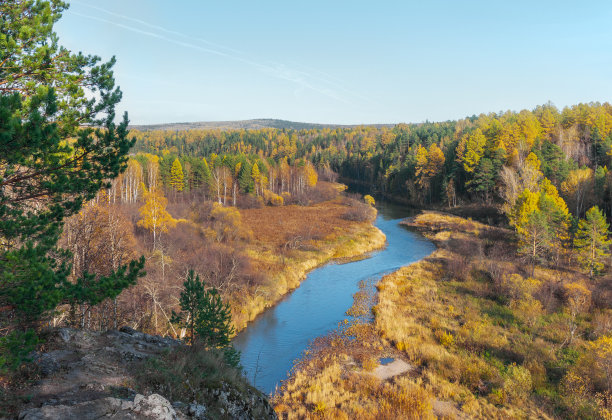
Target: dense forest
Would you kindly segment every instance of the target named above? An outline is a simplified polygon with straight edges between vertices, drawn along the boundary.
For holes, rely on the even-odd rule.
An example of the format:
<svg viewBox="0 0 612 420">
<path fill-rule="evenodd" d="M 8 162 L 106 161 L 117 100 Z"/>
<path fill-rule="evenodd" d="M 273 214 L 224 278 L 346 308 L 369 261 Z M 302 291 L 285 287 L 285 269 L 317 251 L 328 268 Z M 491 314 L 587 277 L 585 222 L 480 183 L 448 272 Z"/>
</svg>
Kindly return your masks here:
<svg viewBox="0 0 612 420">
<path fill-rule="evenodd" d="M 608 170 L 612 140 L 612 107 L 609 103 L 577 104 L 559 111 L 552 103 L 540 106 L 532 111 L 510 112 L 473 116 L 462 120 L 437 123 L 399 124 L 391 128 L 368 127 L 302 130 L 280 130 L 276 129 L 238 130 L 131 131 L 136 139 L 134 152 L 168 153 L 187 158 L 236 153 L 257 156 L 275 169 L 281 161 L 308 160 L 320 171 L 330 169 L 344 178 L 364 183 L 375 192 L 390 195 L 414 202 L 441 203 L 451 205 L 468 202 L 502 202 L 510 178 L 524 171 L 528 155 L 532 153 L 539 159 L 542 174 L 560 191 L 575 216 L 580 218 L 594 203 L 610 215 Z"/>
</svg>

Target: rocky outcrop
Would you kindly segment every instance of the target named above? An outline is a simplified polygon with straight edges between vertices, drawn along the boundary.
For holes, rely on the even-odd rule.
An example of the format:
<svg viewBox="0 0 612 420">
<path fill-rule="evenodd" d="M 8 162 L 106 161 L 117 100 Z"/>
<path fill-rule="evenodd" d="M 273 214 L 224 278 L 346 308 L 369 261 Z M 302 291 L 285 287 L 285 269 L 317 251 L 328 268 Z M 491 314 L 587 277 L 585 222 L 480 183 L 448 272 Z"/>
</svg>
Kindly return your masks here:
<svg viewBox="0 0 612 420">
<path fill-rule="evenodd" d="M 51 405 L 25 410 L 19 415 L 19 420 L 49 420 L 53 419 L 74 420 L 93 420 L 103 418 L 120 420 L 129 419 L 173 420 L 189 418 L 177 413 L 170 403 L 162 396 L 155 394 L 146 397 L 139 394 L 131 401 L 110 397 L 69 405 Z M 194 417 L 198 419 L 207 417 Z"/>
<path fill-rule="evenodd" d="M 145 419 L 149 420 L 208 419 L 209 407 L 196 401 L 168 401 L 164 396 L 156 394 L 142 395 L 131 389 L 133 366 L 141 361 L 183 344 L 175 340 L 141 333 L 129 328 L 124 328 L 118 331 L 110 331 L 103 333 L 69 329 L 58 329 L 51 332 L 44 351 L 35 355 L 34 360 L 38 367 L 42 378 L 28 393 L 33 398 L 17 417 L 21 420 L 66 419 L 82 420 L 106 418 L 111 419 Z M 218 403 L 213 411 L 227 418 L 245 420 L 255 418 L 251 413 L 265 413 L 266 418 L 277 418 L 264 395 L 253 389 L 246 393 L 235 390 L 227 383 L 219 388 L 207 391 Z"/>
</svg>

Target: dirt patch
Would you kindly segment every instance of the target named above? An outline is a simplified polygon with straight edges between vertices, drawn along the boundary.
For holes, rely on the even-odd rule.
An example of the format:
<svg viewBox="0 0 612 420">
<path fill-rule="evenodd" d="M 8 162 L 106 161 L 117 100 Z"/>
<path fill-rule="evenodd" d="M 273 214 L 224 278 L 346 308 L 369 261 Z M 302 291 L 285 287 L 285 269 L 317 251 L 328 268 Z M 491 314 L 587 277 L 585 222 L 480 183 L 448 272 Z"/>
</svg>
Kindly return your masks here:
<svg viewBox="0 0 612 420">
<path fill-rule="evenodd" d="M 381 365 L 377 367 L 373 370 L 372 374 L 382 380 L 386 380 L 399 375 L 413 371 L 415 367 L 401 359 L 397 359 L 392 362 L 385 365 Z"/>
</svg>

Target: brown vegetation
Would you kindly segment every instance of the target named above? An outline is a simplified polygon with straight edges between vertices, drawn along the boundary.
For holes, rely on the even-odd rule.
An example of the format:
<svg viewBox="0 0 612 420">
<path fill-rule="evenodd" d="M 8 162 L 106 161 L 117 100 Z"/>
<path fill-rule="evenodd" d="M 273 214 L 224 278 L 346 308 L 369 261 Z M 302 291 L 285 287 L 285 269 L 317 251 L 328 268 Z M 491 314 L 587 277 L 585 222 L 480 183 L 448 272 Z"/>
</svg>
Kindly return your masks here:
<svg viewBox="0 0 612 420">
<path fill-rule="evenodd" d="M 187 197 L 170 193 L 168 202 L 158 187 L 147 195 L 157 197 L 156 215 L 163 214 L 164 224 L 139 222 L 150 215 L 150 203 L 131 196 L 124 200 L 124 184 L 119 182 L 114 193 L 101 195 L 86 206 L 81 213 L 68 221 L 61 244 L 73 251 L 73 277 L 88 271 L 102 274 L 136 255 L 145 255 L 147 275 L 113 301 L 79 308 L 63 308 L 52 321 L 54 325 L 67 325 L 103 330 L 127 324 L 132 328 L 158 334 L 182 337 L 186 332 L 177 329 L 169 321 L 173 310 L 177 309 L 177 298 L 188 269 L 193 269 L 207 285 L 217 288 L 231 305 L 234 324 L 238 331 L 257 315 L 298 285 L 308 271 L 334 258 L 351 258 L 383 246 L 386 238 L 370 222 L 375 212 L 369 209 L 369 220 L 360 222 L 348 221 L 343 216 L 347 210 L 360 204 L 353 199 L 340 196 L 342 185 L 322 182 L 297 198 L 312 205 L 291 205 L 292 197 L 282 206 L 270 205 L 262 207 L 240 209 L 205 200 L 202 196 Z"/>
<path fill-rule="evenodd" d="M 593 280 L 578 272 L 537 266 L 533 275 L 517 256 L 512 232 L 454 216 L 425 212 L 406 223 L 430 237 L 439 247 L 429 258 L 384 277 L 377 286 L 379 292 L 373 324 L 351 323 L 313 345 L 273 401 L 280 418 L 385 418 L 387 401 L 382 388 L 407 401 L 414 397 L 421 405 L 394 405 L 396 418 L 459 417 L 492 418 L 549 418 L 554 417 L 609 418 L 612 356 L 609 303 L 592 299 L 609 289 L 609 280 Z M 413 367 L 406 373 L 383 382 L 369 374 L 373 361 L 389 356 L 401 359 Z"/>
</svg>

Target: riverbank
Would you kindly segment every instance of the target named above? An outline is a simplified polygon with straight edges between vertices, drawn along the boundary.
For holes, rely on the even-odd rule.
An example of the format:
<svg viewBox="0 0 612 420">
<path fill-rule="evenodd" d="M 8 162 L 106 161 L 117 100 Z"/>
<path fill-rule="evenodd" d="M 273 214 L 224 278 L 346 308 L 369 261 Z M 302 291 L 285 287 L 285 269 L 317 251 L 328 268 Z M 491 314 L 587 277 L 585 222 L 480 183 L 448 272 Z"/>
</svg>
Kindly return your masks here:
<svg viewBox="0 0 612 420">
<path fill-rule="evenodd" d="M 367 221 L 347 221 L 346 214 L 354 203 L 348 202 L 346 198 L 337 198 L 310 206 L 288 206 L 241 210 L 243 225 L 253 233 L 253 239 L 245 250 L 254 269 L 265 276 L 266 280 L 264 284 L 258 285 L 252 293 L 233 296 L 230 302 L 234 324 L 237 332 L 243 329 L 260 314 L 280 301 L 290 292 L 299 286 L 309 272 L 332 261 L 348 261 L 365 257 L 368 253 L 383 248 L 386 243 L 386 236 L 372 224 L 377 212 L 373 208 Z"/>
<path fill-rule="evenodd" d="M 588 335 L 593 327 L 576 320 L 564 309 L 564 284 L 585 281 L 582 274 L 566 270 L 562 272 L 544 267 L 537 267 L 533 279 L 517 256 L 513 232 L 439 212 L 425 212 L 406 221 L 405 225 L 422 233 L 433 241 L 438 249 L 428 257 L 384 277 L 378 284 L 378 302 L 372 310 L 374 317 L 373 323 L 354 320 L 332 334 L 317 340 L 272 401 L 280 418 L 435 418 L 549 418 L 574 412 L 607 413 L 607 408 L 598 406 L 594 400 L 576 401 L 575 391 L 567 392 L 573 364 L 581 359 L 586 343 L 576 335 L 570 348 L 567 343 L 571 325 L 576 325 Z M 400 361 L 404 367 L 390 376 L 377 375 L 382 364 Z M 356 294 L 355 303 L 362 299 Z"/>
</svg>

